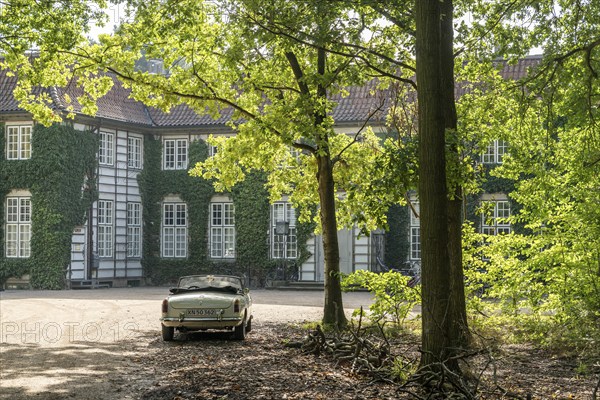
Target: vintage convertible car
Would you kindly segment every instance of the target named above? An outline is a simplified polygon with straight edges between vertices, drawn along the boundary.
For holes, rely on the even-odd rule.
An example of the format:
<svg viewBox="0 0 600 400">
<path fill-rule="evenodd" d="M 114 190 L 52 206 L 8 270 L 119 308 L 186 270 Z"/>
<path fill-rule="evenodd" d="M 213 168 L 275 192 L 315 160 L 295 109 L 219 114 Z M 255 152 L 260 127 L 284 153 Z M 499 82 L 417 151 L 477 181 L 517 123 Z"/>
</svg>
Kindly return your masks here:
<svg viewBox="0 0 600 400">
<path fill-rule="evenodd" d="M 166 341 L 173 340 L 175 329 L 182 332 L 213 329 L 233 331 L 235 339 L 244 340 L 247 332 L 251 331 L 252 315 L 252 302 L 248 288 L 245 287 L 242 279 L 236 276 L 216 275 L 193 275 L 181 277 L 177 287 L 169 289 L 171 294 L 162 302 L 162 315 L 160 319 L 162 327 L 162 338 Z"/>
</svg>

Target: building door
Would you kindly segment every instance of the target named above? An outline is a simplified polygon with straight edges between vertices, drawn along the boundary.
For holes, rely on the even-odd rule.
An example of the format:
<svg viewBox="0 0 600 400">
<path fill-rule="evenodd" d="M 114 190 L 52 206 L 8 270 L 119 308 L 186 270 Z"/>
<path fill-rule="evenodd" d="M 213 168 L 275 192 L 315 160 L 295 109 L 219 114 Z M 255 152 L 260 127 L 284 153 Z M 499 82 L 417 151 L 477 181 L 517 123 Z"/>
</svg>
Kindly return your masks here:
<svg viewBox="0 0 600 400">
<path fill-rule="evenodd" d="M 88 275 L 87 261 L 88 257 L 87 254 L 88 246 L 86 245 L 87 237 L 87 230 L 85 226 L 77 226 L 73 231 L 71 247 L 71 260 L 67 278 L 69 281 L 76 280 L 87 280 L 91 278 Z"/>
</svg>

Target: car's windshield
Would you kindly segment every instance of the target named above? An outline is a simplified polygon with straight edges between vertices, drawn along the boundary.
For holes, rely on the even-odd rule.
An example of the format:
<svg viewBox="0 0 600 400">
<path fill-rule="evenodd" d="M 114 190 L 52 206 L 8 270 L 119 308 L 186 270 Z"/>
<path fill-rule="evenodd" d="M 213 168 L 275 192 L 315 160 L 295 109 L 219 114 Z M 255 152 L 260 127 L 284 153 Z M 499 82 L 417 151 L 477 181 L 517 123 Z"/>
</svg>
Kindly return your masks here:
<svg viewBox="0 0 600 400">
<path fill-rule="evenodd" d="M 188 276 L 180 278 L 178 286 L 180 288 L 184 288 L 196 287 L 200 289 L 213 288 L 221 288 L 232 287 L 241 291 L 242 285 L 240 278 L 229 276 L 207 275 L 205 276 Z"/>
</svg>

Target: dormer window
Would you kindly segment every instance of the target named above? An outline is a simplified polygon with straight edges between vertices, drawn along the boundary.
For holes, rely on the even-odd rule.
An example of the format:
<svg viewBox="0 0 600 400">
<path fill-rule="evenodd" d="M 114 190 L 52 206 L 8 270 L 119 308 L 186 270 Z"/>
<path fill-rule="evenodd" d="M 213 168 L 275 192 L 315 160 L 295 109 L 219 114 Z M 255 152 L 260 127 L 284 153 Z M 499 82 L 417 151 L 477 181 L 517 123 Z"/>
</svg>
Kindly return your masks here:
<svg viewBox="0 0 600 400">
<path fill-rule="evenodd" d="M 150 59 L 152 60 L 148 60 L 147 66 L 149 74 L 161 75 L 165 75 L 165 71 L 164 64 L 163 60 L 155 59 Z"/>
</svg>

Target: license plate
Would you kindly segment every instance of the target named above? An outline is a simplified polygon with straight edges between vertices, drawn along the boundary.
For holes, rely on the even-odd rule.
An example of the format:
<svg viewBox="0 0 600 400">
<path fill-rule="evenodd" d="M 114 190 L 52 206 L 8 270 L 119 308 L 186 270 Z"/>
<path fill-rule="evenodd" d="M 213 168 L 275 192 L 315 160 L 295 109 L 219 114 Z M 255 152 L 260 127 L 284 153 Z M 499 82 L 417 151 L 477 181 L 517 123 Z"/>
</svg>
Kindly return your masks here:
<svg viewBox="0 0 600 400">
<path fill-rule="evenodd" d="M 216 310 L 212 309 L 188 309 L 187 311 L 187 315 L 192 316 L 205 316 L 214 315 L 216 314 Z"/>
</svg>

